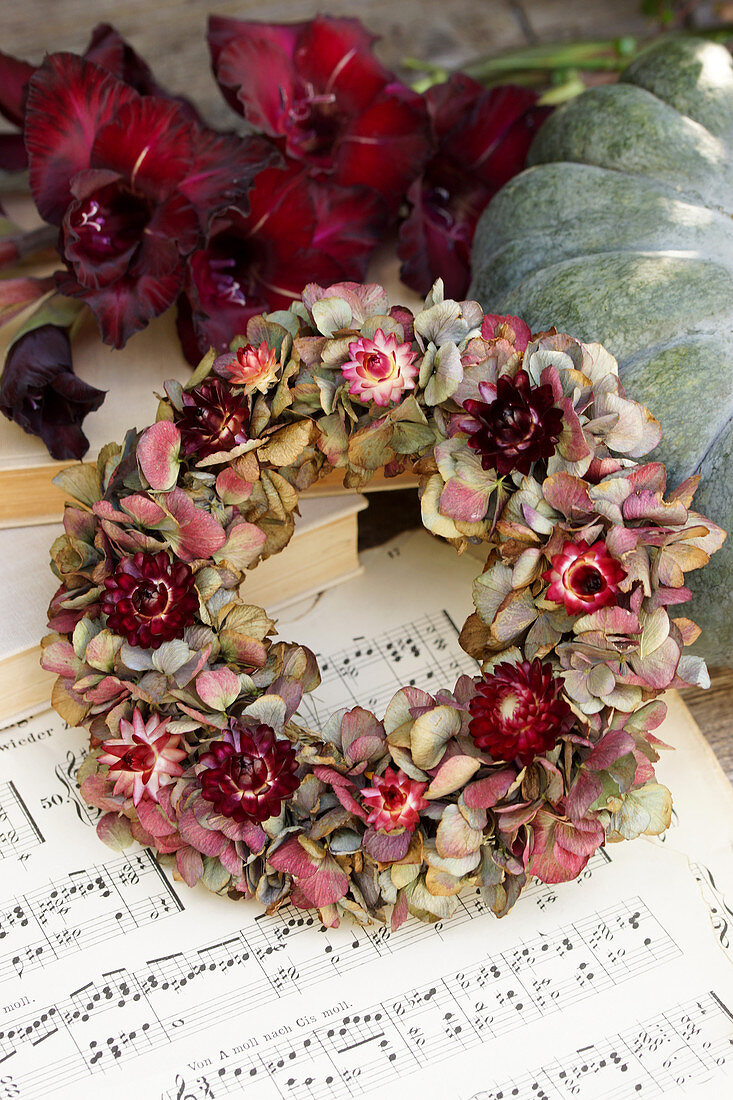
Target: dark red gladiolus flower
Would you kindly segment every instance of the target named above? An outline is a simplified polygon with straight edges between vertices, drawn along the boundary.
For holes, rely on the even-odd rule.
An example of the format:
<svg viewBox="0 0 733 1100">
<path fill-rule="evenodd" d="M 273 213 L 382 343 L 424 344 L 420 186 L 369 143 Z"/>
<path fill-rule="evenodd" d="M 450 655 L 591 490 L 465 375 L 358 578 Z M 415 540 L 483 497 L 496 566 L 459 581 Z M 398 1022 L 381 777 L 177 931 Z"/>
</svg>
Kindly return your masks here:
<svg viewBox="0 0 733 1100">
<path fill-rule="evenodd" d="M 562 432 L 564 414 L 554 404 L 553 388 L 548 384 L 532 387 L 528 375 L 521 369 L 512 380 L 507 374 L 499 378 L 494 399 L 486 383 L 479 383 L 479 391 L 487 396 L 487 401 L 465 400 L 464 407 L 476 421 L 476 426 L 469 438 L 468 445 L 480 454 L 483 470 L 496 469 L 499 475 L 503 476 L 516 470 L 527 475 L 534 460 L 551 457 Z"/>
<path fill-rule="evenodd" d="M 181 452 L 185 457 L 193 453 L 200 459 L 219 452 L 228 451 L 247 441 L 247 428 L 249 421 L 249 410 L 246 397 L 235 392 L 218 379 L 205 382 L 183 394 L 184 410 L 175 420 L 181 433 Z"/>
<path fill-rule="evenodd" d="M 124 637 L 131 646 L 156 649 L 165 641 L 182 637 L 185 629 L 193 622 L 199 603 L 191 568 L 179 560 L 172 562 L 165 550 L 153 554 L 140 552 L 122 559 L 112 576 L 104 580 L 105 591 L 102 596 L 101 610 L 107 617 L 107 627 L 114 633 Z"/>
<path fill-rule="evenodd" d="M 318 183 L 293 164 L 284 169 L 271 168 L 259 173 L 249 197 L 250 213 L 232 207 L 213 218 L 205 247 L 196 251 L 189 260 L 184 298 L 179 303 L 179 333 L 187 358 L 195 364 L 211 345 L 221 352 L 228 350 L 233 335 L 245 333 L 248 319 L 259 313 L 290 306 L 310 281 L 328 285 L 342 280 L 363 280 L 369 256 L 380 238 L 385 214 L 379 198 L 359 188 L 349 189 Z"/>
<path fill-rule="evenodd" d="M 194 104 L 184 97 L 172 95 L 156 81 L 150 68 L 146 62 L 111 24 L 101 23 L 94 28 L 89 44 L 83 55 L 85 59 L 93 62 L 106 70 L 142 95 L 171 99 L 181 105 L 192 119 L 200 122 L 201 118 Z"/>
<path fill-rule="evenodd" d="M 83 55 L 85 59 L 94 62 L 143 95 L 151 95 L 173 99 L 182 104 L 191 117 L 201 121 L 196 108 L 186 98 L 170 96 L 155 80 L 149 67 L 128 42 L 109 24 L 99 24 L 94 29 L 88 46 Z M 34 65 L 0 52 L 0 114 L 22 131 L 24 124 L 27 86 L 36 69 Z M 17 134 L 0 134 L 0 167 L 7 171 L 26 169 L 28 161 L 22 132 Z"/>
<path fill-rule="evenodd" d="M 299 785 L 294 747 L 286 739 L 278 739 L 270 725 L 260 724 L 250 730 L 233 718 L 222 739 L 213 741 L 200 759 L 205 768 L 199 775 L 203 798 L 212 803 L 216 812 L 239 823 L 260 823 L 280 813 L 283 800 L 291 796 Z"/>
<path fill-rule="evenodd" d="M 26 111 L 26 143 L 29 155 L 31 191 L 42 217 L 61 228 L 60 249 L 69 271 L 58 279 L 63 294 L 84 299 L 95 314 L 105 341 L 117 347 L 176 300 L 184 278 L 184 259 L 193 249 L 212 212 L 233 201 L 243 201 L 255 174 L 271 158 L 272 150 L 262 139 L 219 135 L 196 124 L 182 106 L 172 101 L 141 95 L 94 64 L 70 54 L 51 54 L 30 80 Z"/>
<path fill-rule="evenodd" d="M 561 736 L 570 730 L 575 720 L 571 708 L 561 697 L 563 682 L 553 676 L 551 665 L 537 658 L 530 663 L 526 660 L 515 666 L 505 661 L 499 664 L 477 684 L 477 693 L 468 705 L 471 715 L 469 731 L 478 748 L 489 753 L 494 760 L 511 761 L 516 759 L 523 765 L 529 765 L 535 757 L 549 751 Z"/>
<path fill-rule="evenodd" d="M 531 90 L 507 85 L 488 90 L 468 76 L 457 72 L 445 83 L 431 87 L 425 94 L 432 130 L 434 153 L 419 179 L 412 184 L 407 196 L 413 208 L 400 229 L 398 254 L 404 262 L 400 274 L 404 283 L 425 295 L 438 275 L 443 278 L 446 296 L 464 299 L 470 280 L 470 253 L 477 219 L 495 192 L 524 167 L 531 140 L 550 109 L 536 107 L 537 95 Z"/>
<path fill-rule="evenodd" d="M 543 573 L 543 579 L 549 582 L 546 599 L 564 606 L 568 614 L 589 614 L 603 607 L 616 604 L 620 583 L 626 575 L 626 571 L 616 559 L 611 556 L 603 540 L 599 540 L 591 546 L 583 540 L 565 542 L 561 552 L 552 556 L 550 569 Z"/>
<path fill-rule="evenodd" d="M 227 101 L 255 127 L 277 140 L 289 157 L 302 162 L 311 173 L 344 186 L 363 185 L 378 192 L 395 214 L 411 180 L 417 175 L 428 152 L 427 117 L 423 99 L 394 78 L 371 53 L 374 39 L 358 20 L 317 16 L 313 21 L 281 25 L 212 17 L 209 24 L 209 42 L 215 76 Z"/>
<path fill-rule="evenodd" d="M 0 51 L 0 115 L 21 132 L 0 134 L 0 167 L 6 171 L 19 171 L 27 168 L 27 156 L 22 133 L 24 121 L 27 86 L 36 68 L 29 63 Z"/>
<path fill-rule="evenodd" d="M 0 382 L 0 411 L 27 432 L 41 437 L 53 459 L 80 459 L 88 449 L 88 442 L 81 428 L 85 415 L 99 408 L 106 394 L 79 379 L 73 371 L 71 349 L 67 331 L 57 325 L 45 324 L 22 335 L 10 348 Z"/>
</svg>

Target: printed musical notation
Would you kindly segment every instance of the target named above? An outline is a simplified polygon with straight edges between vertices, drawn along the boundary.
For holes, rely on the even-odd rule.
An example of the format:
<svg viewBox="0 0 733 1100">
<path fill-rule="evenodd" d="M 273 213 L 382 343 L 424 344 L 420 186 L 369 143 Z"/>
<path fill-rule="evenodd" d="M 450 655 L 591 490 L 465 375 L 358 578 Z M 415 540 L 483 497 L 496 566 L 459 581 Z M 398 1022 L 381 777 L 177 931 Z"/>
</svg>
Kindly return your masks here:
<svg viewBox="0 0 733 1100">
<path fill-rule="evenodd" d="M 32 849 L 44 843 L 44 837 L 13 782 L 2 782 L 0 786 L 0 860 L 11 858 L 25 859 Z"/>
<path fill-rule="evenodd" d="M 295 1044 L 279 1044 L 225 1062 L 202 1074 L 177 1075 L 174 1085 L 162 1094 L 161 1100 L 213 1100 L 234 1093 L 244 1093 L 253 1100 L 332 1100 L 354 1096 L 405 1077 L 484 1043 L 485 1037 L 447 985 L 434 985 L 340 1018 L 336 1024 L 315 1029 Z M 712 990 L 597 1044 L 592 1044 L 531 1072 L 473 1093 L 468 1100 L 600 1100 L 664 1095 L 671 1087 L 709 1080 L 713 1073 L 733 1069 L 733 1041 L 730 1034 L 731 1012 Z"/>
<path fill-rule="evenodd" d="M 417 686 L 429 692 L 442 688 L 451 688 L 461 674 L 477 675 L 478 665 L 458 644 L 458 629 L 447 611 L 439 611 L 372 638 L 355 638 L 347 648 L 317 654 L 322 677 L 322 684 L 312 696 L 306 696 L 299 709 L 299 717 L 315 724 L 328 712 L 359 705 L 374 711 L 381 717 L 388 702 L 401 686 Z"/>
<path fill-rule="evenodd" d="M 691 864 L 691 869 L 696 879 L 700 884 L 704 899 L 709 909 L 714 929 L 721 946 L 733 960 L 733 903 L 728 900 L 720 889 L 711 870 L 702 864 L 696 862 Z"/>
<path fill-rule="evenodd" d="M 200 1032 L 245 1005 L 249 1011 L 305 989 L 318 980 L 368 960 L 349 945 L 350 934 L 304 936 L 299 960 L 279 958 L 282 940 L 292 943 L 293 931 L 279 935 L 261 925 L 254 936 L 249 929 L 202 948 L 151 959 L 140 969 L 118 968 L 105 973 L 59 1000 L 0 1026 L 0 1067 L 28 1100 L 93 1073 L 106 1073 L 131 1058 Z M 381 1023 L 378 1012 L 388 1013 L 394 1029 L 409 1029 L 412 1047 L 426 1046 L 432 1056 L 444 1049 L 446 1057 L 461 1045 L 475 1045 L 557 1012 L 678 957 L 680 948 L 639 898 L 632 898 L 606 911 L 517 943 L 509 950 L 484 954 L 470 968 L 445 975 L 357 1018 L 345 1032 L 329 1034 L 327 1058 L 372 1044 Z M 402 1071 L 403 1065 L 392 1066 L 388 1052 L 376 1042 L 380 1059 L 360 1077 L 363 1087 L 371 1086 L 373 1073 Z M 315 1092 L 288 1087 L 283 1097 L 346 1096 L 343 1090 Z M 258 1062 L 257 1074 L 282 1084 L 276 1061 L 263 1068 Z M 310 1078 L 314 1052 L 305 1047 L 300 1054 L 309 1062 L 304 1074 Z M 369 938 L 373 951 L 380 953 L 382 945 Z M 349 1061 L 342 1073 L 355 1070 Z"/>
<path fill-rule="evenodd" d="M 132 930 L 160 920 L 183 909 L 181 901 L 150 852 L 146 850 L 85 869 L 74 871 L 41 887 L 0 903 L 0 983 L 15 977 L 21 978 L 33 970 L 46 968 L 61 959 L 100 943 L 106 944 Z"/>
<path fill-rule="evenodd" d="M 563 1100 L 569 1096 L 587 1100 L 616 1100 L 620 1095 L 642 1097 L 665 1095 L 671 1088 L 709 1081 L 717 1070 L 733 1067 L 732 1012 L 713 991 L 708 991 L 605 1040 L 574 1051 L 568 1055 L 521 1077 L 474 1092 L 468 1100 Z"/>
</svg>

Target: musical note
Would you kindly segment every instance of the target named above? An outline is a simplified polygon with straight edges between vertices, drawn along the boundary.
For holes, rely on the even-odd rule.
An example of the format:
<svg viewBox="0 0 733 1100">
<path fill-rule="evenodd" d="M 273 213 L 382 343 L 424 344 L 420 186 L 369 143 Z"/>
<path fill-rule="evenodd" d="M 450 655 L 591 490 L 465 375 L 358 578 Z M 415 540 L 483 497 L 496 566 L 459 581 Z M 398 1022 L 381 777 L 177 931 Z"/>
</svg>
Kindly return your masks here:
<svg viewBox="0 0 733 1100">
<path fill-rule="evenodd" d="M 0 860 L 11 858 L 21 859 L 38 846 L 44 843 L 44 838 L 14 783 L 12 781 L 0 783 Z"/>
<path fill-rule="evenodd" d="M 323 684 L 313 694 L 304 698 L 299 713 L 306 722 L 316 725 L 321 711 L 334 711 L 342 707 L 367 706 L 379 713 L 401 686 L 418 685 L 430 691 L 452 686 L 460 674 L 477 675 L 477 663 L 464 652 L 458 642 L 459 631 L 447 611 L 439 611 L 369 639 L 355 638 L 351 646 L 334 651 L 318 654 Z"/>
<path fill-rule="evenodd" d="M 148 850 L 117 858 L 84 870 L 75 870 L 36 889 L 0 903 L 0 983 L 38 969 L 45 969 L 69 955 L 80 952 L 182 911 L 183 907 L 178 895 Z"/>
</svg>

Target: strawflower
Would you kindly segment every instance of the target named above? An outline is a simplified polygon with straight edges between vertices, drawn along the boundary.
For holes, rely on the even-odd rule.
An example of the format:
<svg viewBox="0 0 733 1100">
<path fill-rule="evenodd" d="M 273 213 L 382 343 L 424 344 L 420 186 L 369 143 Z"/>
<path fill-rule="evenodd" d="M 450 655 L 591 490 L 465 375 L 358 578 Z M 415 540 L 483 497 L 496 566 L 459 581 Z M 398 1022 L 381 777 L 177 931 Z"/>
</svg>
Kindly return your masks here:
<svg viewBox="0 0 733 1100">
<path fill-rule="evenodd" d="M 423 796 L 428 784 L 410 779 L 402 769 L 395 770 L 388 766 L 382 776 L 374 775 L 371 781 L 373 786 L 365 788 L 361 791 L 361 798 L 367 810 L 367 823 L 376 829 L 391 832 L 398 830 L 414 831 L 420 819 L 420 812 L 430 804 Z"/>
<path fill-rule="evenodd" d="M 381 407 L 397 402 L 404 390 L 413 389 L 419 368 L 415 363 L 418 353 L 412 352 L 410 343 L 399 343 L 393 332 L 386 337 L 382 329 L 377 329 L 373 339 L 362 338 L 349 344 L 350 359 L 341 367 L 344 378 L 350 382 L 349 393 L 367 402 L 372 401 Z"/>
<path fill-rule="evenodd" d="M 283 800 L 292 795 L 299 785 L 294 749 L 289 741 L 277 738 L 272 728 L 264 723 L 249 729 L 233 718 L 222 739 L 213 741 L 199 760 L 204 767 L 199 776 L 203 798 L 212 803 L 216 812 L 237 822 L 260 823 L 279 813 Z"/>
<path fill-rule="evenodd" d="M 494 386 L 480 381 L 478 388 L 484 400 L 466 400 L 463 405 L 477 423 L 474 429 L 469 428 L 470 437 L 467 445 L 479 453 L 483 470 L 496 469 L 501 477 L 515 470 L 527 474 L 533 462 L 553 455 L 562 431 L 563 417 L 561 409 L 555 407 L 553 391 L 550 385 L 531 386 L 529 376 L 521 369 L 513 378 L 504 374 Z"/>
<path fill-rule="evenodd" d="M 470 703 L 471 720 L 469 729 L 475 745 L 499 761 L 517 760 L 524 765 L 530 764 L 534 758 L 553 748 L 559 737 L 568 732 L 575 720 L 569 705 L 561 697 L 563 682 L 553 676 L 552 666 L 536 659 L 531 662 L 525 660 L 515 666 L 505 661 L 499 664 L 477 684 L 477 692 Z"/>
<path fill-rule="evenodd" d="M 183 456 L 194 455 L 201 459 L 217 453 L 230 451 L 248 439 L 249 408 L 245 397 L 234 392 L 217 378 L 205 382 L 182 395 L 183 409 L 177 421 L 181 436 L 181 449 Z"/>
<path fill-rule="evenodd" d="M 153 713 L 145 720 L 140 709 L 137 705 L 133 711 L 132 720 L 120 719 L 120 738 L 103 741 L 99 762 L 109 766 L 109 778 L 115 780 L 113 794 L 132 798 L 136 807 L 145 794 L 157 803 L 160 788 L 169 785 L 183 773 L 184 769 L 181 763 L 188 755 L 181 736 L 166 732 L 170 718 L 163 719 L 159 714 Z"/>
<path fill-rule="evenodd" d="M 626 570 L 610 555 L 604 542 L 600 540 L 590 546 L 583 540 L 565 542 L 561 552 L 552 556 L 550 569 L 543 573 L 543 579 L 549 582 L 546 599 L 564 606 L 569 614 L 585 614 L 616 603 L 620 583 L 626 575 Z"/>
<path fill-rule="evenodd" d="M 138 552 L 120 562 L 112 576 L 105 579 L 101 607 L 103 614 L 107 616 L 107 628 L 124 637 L 130 645 L 156 649 L 165 641 L 181 637 L 186 626 L 192 623 L 199 604 L 191 568 L 182 561 L 172 562 L 166 550 L 151 554 Z"/>
</svg>

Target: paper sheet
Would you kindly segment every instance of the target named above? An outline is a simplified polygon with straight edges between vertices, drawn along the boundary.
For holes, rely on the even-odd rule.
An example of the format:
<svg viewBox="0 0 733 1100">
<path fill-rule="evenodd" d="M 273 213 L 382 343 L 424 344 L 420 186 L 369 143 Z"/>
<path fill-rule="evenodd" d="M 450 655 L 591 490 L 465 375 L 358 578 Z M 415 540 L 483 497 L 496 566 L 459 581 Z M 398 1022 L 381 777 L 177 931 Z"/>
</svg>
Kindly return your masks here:
<svg viewBox="0 0 733 1100">
<path fill-rule="evenodd" d="M 691 808 L 677 784 L 680 823 L 663 845 L 641 841 L 598 852 L 578 881 L 561 887 L 532 885 L 506 920 L 498 921 L 470 891 L 454 919 L 433 927 L 410 921 L 394 934 L 377 925 L 324 931 L 310 914 L 287 908 L 267 917 L 256 904 L 229 902 L 175 882 L 141 849 L 121 856 L 102 847 L 93 829 L 96 813 L 82 804 L 73 780 L 84 753 L 85 737 L 48 713 L 0 735 L 0 1098 L 119 1097 L 190 1100 L 239 1094 L 255 1100 L 334 1100 L 341 1097 L 454 1097 L 460 1100 L 665 1097 L 722 1098 L 733 1090 L 733 973 L 687 860 L 673 845 L 705 835 L 705 825 L 682 825 Z M 394 689 L 388 678 L 396 663 L 400 681 L 438 687 L 438 661 L 450 669 L 442 684 L 471 669 L 451 624 L 465 617 L 475 562 L 456 562 L 450 550 L 419 534 L 365 555 L 366 574 L 282 625 L 282 632 L 320 650 L 327 672 L 314 704 L 320 715 L 355 692 L 362 703 Z M 713 844 L 700 851 L 721 881 L 730 874 L 730 852 Z M 416 624 L 409 611 L 422 607 Z"/>
</svg>

